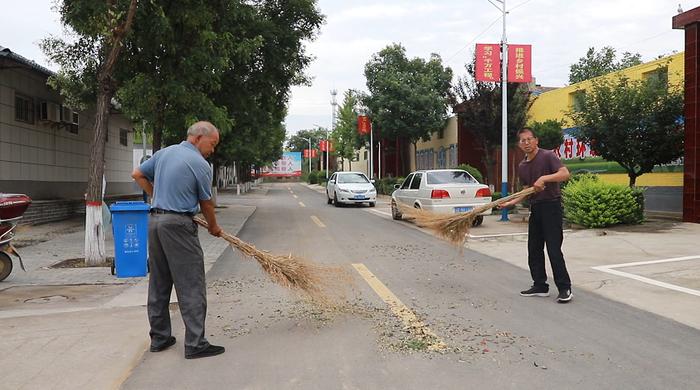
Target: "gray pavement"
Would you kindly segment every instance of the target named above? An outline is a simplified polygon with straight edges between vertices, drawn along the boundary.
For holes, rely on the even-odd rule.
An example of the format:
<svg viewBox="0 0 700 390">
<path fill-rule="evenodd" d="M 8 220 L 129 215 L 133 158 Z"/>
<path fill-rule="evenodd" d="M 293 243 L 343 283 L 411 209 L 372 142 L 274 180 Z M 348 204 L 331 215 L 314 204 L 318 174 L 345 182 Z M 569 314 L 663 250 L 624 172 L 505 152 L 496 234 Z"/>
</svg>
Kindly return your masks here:
<svg viewBox="0 0 700 390">
<path fill-rule="evenodd" d="M 83 239 L 82 220 L 26 228 L 17 235 L 26 245 L 20 249 L 29 271 L 25 273 L 17 268 L 0 286 L 0 363 L 6 371 L 1 388 L 115 388 L 121 386 L 136 366 L 143 364 L 142 356 L 148 345 L 148 327 L 145 310 L 146 278 L 117 279 L 109 274 L 109 268 L 53 269 L 47 267 L 61 260 L 82 257 Z M 576 291 L 581 290 L 655 314 L 700 330 L 700 312 L 688 308 L 696 307 L 700 298 L 700 253 L 695 243 L 700 232 L 700 225 L 663 220 L 651 220 L 640 226 L 589 230 L 573 229 L 565 233 L 564 251 Z M 465 247 L 486 255 L 478 261 L 502 261 L 526 270 L 526 225 L 524 215 L 513 215 L 511 222 L 499 222 L 496 216 L 489 216 L 481 227 L 473 229 Z M 267 186 L 240 196 L 220 194 L 219 203 L 228 207 L 216 210 L 220 221 L 226 231 L 236 235 L 255 210 L 254 201 L 265 200 Z M 200 230 L 208 270 L 220 257 L 229 259 L 232 254 L 225 243 Z M 187 366 L 179 350 L 175 349 L 148 361 L 166 371 L 169 364 L 184 367 L 185 373 L 196 377 L 202 364 L 197 362 Z M 246 269 L 252 281 L 261 285 L 252 291 L 262 300 L 281 300 L 281 291 L 261 281 L 253 263 L 239 263 L 237 270 Z M 242 323 L 232 327 L 210 310 L 211 322 L 219 335 L 246 334 L 252 330 Z M 355 328 L 341 327 L 317 331 L 319 346 L 336 341 L 343 332 L 354 332 Z M 360 211 L 391 219 L 387 197 L 381 197 L 375 209 L 364 208 Z M 235 298 L 218 296 L 217 286 L 210 287 L 210 299 L 221 307 L 238 306 Z M 271 354 L 275 353 L 273 337 L 269 345 L 248 345 L 252 340 L 242 340 L 239 346 L 244 351 L 259 347 Z M 262 384 L 275 385 L 275 378 L 268 378 L 259 383 L 244 383 L 245 388 L 263 388 Z M 300 365 L 300 374 L 304 378 L 315 375 L 331 378 L 320 369 L 304 372 Z M 152 387 L 144 377 L 126 387 L 141 388 L 134 383 Z M 209 383 L 214 388 L 225 388 L 226 384 L 213 378 Z M 182 330 L 179 317 L 173 315 L 174 329 Z M 236 369 L 252 370 L 256 368 L 240 362 Z M 342 359 L 341 347 L 328 359 Z M 407 222 L 396 222 L 412 229 L 426 233 Z M 238 292 L 243 287 L 233 284 L 224 286 Z M 268 328 L 282 331 L 282 325 L 271 323 Z M 305 186 L 322 194 L 321 186 Z M 272 359 L 272 364 L 284 364 L 283 359 Z M 250 318 L 256 315 L 254 308 L 248 308 Z M 183 387 L 197 388 L 195 381 Z M 308 337 L 309 333 L 301 332 L 297 337 Z M 398 370 L 401 365 L 389 358 Z M 292 381 L 287 387 L 297 387 Z"/>
<path fill-rule="evenodd" d="M 147 285 L 147 278 L 117 278 L 111 275 L 109 267 L 54 269 L 49 266 L 63 260 L 83 257 L 84 236 L 81 220 L 71 220 L 58 223 L 22 228 L 18 233 L 19 248 L 28 270 L 24 272 L 17 266 L 9 278 L 0 283 L 0 362 L 4 372 L 0 388 L 17 389 L 100 389 L 118 388 L 148 347 L 148 325 L 145 308 Z M 256 207 L 239 202 L 247 197 L 265 195 L 263 188 L 240 196 L 219 193 L 217 215 L 223 230 L 236 235 Z M 200 228 L 200 238 L 205 255 L 205 269 L 209 269 L 229 245 L 224 241 L 211 236 Z M 113 254 L 112 237 L 108 235 L 107 246 L 109 255 Z M 174 323 L 180 321 L 178 315 L 173 315 Z"/>
</svg>

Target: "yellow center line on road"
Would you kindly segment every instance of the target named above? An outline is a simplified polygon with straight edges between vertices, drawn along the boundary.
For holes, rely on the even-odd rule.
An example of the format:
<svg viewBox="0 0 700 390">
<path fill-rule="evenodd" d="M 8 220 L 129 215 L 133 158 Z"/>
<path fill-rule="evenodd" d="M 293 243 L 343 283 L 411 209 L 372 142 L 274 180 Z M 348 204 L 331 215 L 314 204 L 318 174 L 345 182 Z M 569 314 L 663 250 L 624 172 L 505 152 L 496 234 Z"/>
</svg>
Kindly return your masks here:
<svg viewBox="0 0 700 390">
<path fill-rule="evenodd" d="M 321 222 L 319 218 L 313 215 L 310 217 L 314 223 L 318 226 L 322 228 L 324 228 L 327 226 Z"/>
<path fill-rule="evenodd" d="M 300 201 L 301 202 L 298 202 L 301 208 L 302 207 L 306 207 L 304 203 Z"/>
<path fill-rule="evenodd" d="M 404 324 L 413 335 L 427 341 L 429 345 L 429 350 L 445 350 L 447 347 L 443 340 L 434 333 L 416 316 L 414 312 L 401 302 L 397 296 L 391 292 L 363 263 L 353 263 L 352 265 L 360 275 L 383 301 L 388 304 L 391 310 Z"/>
</svg>

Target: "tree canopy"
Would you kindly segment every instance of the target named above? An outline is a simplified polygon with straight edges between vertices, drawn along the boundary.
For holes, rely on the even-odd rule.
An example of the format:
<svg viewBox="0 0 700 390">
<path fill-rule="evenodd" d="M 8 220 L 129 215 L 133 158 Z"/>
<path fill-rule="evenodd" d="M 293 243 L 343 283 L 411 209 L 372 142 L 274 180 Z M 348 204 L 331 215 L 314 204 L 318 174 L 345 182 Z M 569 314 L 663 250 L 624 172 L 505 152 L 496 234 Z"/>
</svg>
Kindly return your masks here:
<svg viewBox="0 0 700 390">
<path fill-rule="evenodd" d="M 459 78 L 455 88 L 456 97 L 461 103 L 458 114 L 462 119 L 462 123 L 473 136 L 476 144 L 484 150 L 482 161 L 487 169 L 487 176 L 488 183 L 494 184 L 493 172 L 496 162 L 493 158 L 495 151 L 501 148 L 502 142 L 502 93 L 500 84 L 475 81 L 475 62 L 473 61 L 466 66 L 467 74 Z M 530 106 L 530 93 L 526 84 L 520 83 L 508 83 L 507 90 L 507 111 L 508 121 L 507 128 L 509 140 L 514 140 L 517 131 L 523 128 L 527 121 L 527 112 Z"/>
<path fill-rule="evenodd" d="M 392 44 L 374 54 L 365 67 L 366 84 L 369 92 L 363 99 L 373 123 L 373 128 L 384 138 L 403 138 L 414 144 L 421 139 L 429 140 L 431 133 L 444 129 L 447 118 L 448 109 L 453 101 L 451 90 L 452 69 L 443 66 L 440 56 L 432 54 L 428 60 L 416 57 L 412 59 L 407 58 L 405 48 L 399 44 Z"/>
<path fill-rule="evenodd" d="M 605 159 L 618 162 L 627 172 L 630 186 L 634 186 L 638 176 L 652 171 L 655 165 L 671 162 L 683 155 L 684 130 L 683 123 L 683 104 L 684 98 L 682 86 L 667 86 L 665 80 L 657 78 L 650 78 L 646 80 L 633 80 L 623 77 L 614 79 L 596 80 L 590 89 L 581 94 L 580 104 L 575 105 L 568 115 L 578 127 L 577 138 L 589 143 L 592 149 Z"/>
<path fill-rule="evenodd" d="M 336 153 L 339 157 L 349 160 L 351 165 L 356 151 L 364 145 L 364 140 L 360 136 L 357 129 L 358 115 L 357 108 L 360 97 L 359 92 L 352 90 L 347 90 L 344 94 L 344 98 L 343 102 L 340 106 L 335 127 L 331 137 L 334 143 Z"/>
<path fill-rule="evenodd" d="M 552 150 L 560 147 L 564 140 L 563 133 L 563 123 L 558 120 L 549 119 L 542 122 L 538 122 L 536 121 L 528 125 L 535 133 L 537 135 L 539 147 L 545 149 Z"/>
<path fill-rule="evenodd" d="M 616 50 L 609 46 L 605 46 L 600 51 L 596 51 L 594 47 L 590 47 L 585 56 L 580 58 L 578 62 L 570 66 L 569 83 L 573 84 L 596 77 L 633 66 L 641 64 L 641 55 L 638 53 L 633 54 L 629 52 L 624 52 L 620 60 L 616 60 Z"/>
</svg>

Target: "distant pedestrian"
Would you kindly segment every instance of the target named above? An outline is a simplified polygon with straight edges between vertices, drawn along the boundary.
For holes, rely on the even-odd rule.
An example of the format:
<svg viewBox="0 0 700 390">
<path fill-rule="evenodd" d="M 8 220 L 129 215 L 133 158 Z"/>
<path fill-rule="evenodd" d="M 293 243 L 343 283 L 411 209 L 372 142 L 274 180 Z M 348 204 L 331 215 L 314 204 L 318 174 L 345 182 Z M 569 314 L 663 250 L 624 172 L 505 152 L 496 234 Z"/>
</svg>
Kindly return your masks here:
<svg viewBox="0 0 700 390">
<path fill-rule="evenodd" d="M 197 122 L 188 129 L 187 140 L 160 150 L 133 171 L 132 176 L 139 185 L 153 199 L 149 226 L 149 259 L 150 273 L 147 310 L 150 324 L 151 352 L 160 352 L 175 344 L 176 339 L 172 336 L 169 309 L 170 296 L 173 284 L 177 294 L 180 310 L 185 326 L 185 358 L 190 359 L 218 355 L 225 351 L 224 347 L 211 345 L 205 337 L 205 322 L 207 305 L 203 253 L 198 237 L 198 227 L 192 218 L 200 208 L 209 226 L 209 233 L 218 237 L 222 231 L 217 223 L 212 200 L 212 171 L 205 158 L 213 152 L 219 141 L 219 132 L 210 122 Z"/>
<path fill-rule="evenodd" d="M 525 187 L 534 187 L 537 191 L 529 198 L 530 212 L 528 231 L 528 262 L 534 286 L 519 293 L 523 296 L 549 296 L 549 288 L 546 271 L 544 250 L 545 244 L 553 271 L 554 281 L 559 291 L 557 302 L 566 303 L 572 300 L 571 283 L 562 251 L 563 233 L 562 228 L 563 222 L 560 183 L 568 179 L 570 175 L 568 170 L 554 152 L 547 150 L 539 149 L 537 136 L 532 129 L 524 128 L 518 132 L 518 145 L 526 154 L 525 159 L 519 164 L 518 171 L 521 184 Z M 500 207 L 510 207 L 525 199 L 521 197 L 505 203 Z"/>
</svg>

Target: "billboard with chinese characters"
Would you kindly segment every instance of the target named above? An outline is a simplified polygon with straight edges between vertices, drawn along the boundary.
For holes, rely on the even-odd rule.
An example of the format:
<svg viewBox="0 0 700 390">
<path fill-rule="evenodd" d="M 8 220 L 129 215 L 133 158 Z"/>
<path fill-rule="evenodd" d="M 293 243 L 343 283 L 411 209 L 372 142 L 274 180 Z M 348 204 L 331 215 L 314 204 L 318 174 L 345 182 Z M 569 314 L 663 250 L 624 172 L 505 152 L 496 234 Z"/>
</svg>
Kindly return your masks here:
<svg viewBox="0 0 700 390">
<path fill-rule="evenodd" d="M 284 152 L 282 158 L 276 161 L 270 166 L 262 167 L 261 176 L 270 177 L 294 177 L 301 176 L 301 172 L 302 152 Z"/>
<path fill-rule="evenodd" d="M 500 73 L 500 44 L 477 44 L 475 57 L 476 57 L 476 81 L 493 82 L 500 81 L 501 78 Z"/>
<path fill-rule="evenodd" d="M 559 148 L 554 149 L 554 151 L 560 159 L 564 160 L 577 159 L 584 159 L 590 157 L 597 157 L 597 154 L 591 149 L 589 144 L 579 141 L 575 136 L 576 128 L 564 129 L 564 141 Z"/>
</svg>

